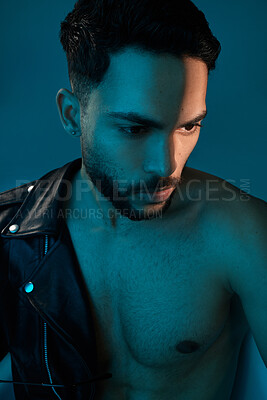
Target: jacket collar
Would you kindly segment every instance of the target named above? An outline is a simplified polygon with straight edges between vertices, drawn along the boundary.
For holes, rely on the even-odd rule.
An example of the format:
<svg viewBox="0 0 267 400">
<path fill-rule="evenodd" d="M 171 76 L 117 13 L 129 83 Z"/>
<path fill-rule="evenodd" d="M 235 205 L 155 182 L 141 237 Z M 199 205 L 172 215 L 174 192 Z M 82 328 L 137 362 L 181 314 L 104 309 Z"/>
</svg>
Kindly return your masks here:
<svg viewBox="0 0 267 400">
<path fill-rule="evenodd" d="M 74 175 L 81 167 L 83 159 L 79 158 L 66 164 L 62 167 L 51 171 L 38 180 L 34 182 L 33 188 L 29 193 L 16 213 L 7 226 L 1 231 L 1 236 L 6 237 L 23 237 L 27 235 L 40 234 L 57 234 L 60 232 L 60 228 L 62 221 L 62 214 L 60 212 L 63 202 L 68 199 L 71 194 L 71 179 Z M 16 224 L 19 228 L 16 233 L 12 233 L 9 231 L 9 227 Z"/>
</svg>

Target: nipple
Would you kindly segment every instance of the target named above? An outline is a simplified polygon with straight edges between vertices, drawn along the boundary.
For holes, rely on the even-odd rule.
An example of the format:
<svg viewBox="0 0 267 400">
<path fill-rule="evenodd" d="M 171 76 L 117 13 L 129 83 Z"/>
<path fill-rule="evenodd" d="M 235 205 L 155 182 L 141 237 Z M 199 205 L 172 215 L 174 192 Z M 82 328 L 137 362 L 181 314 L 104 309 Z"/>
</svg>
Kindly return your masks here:
<svg viewBox="0 0 267 400">
<path fill-rule="evenodd" d="M 182 341 L 176 346 L 176 350 L 181 353 L 186 354 L 195 352 L 200 347 L 198 343 L 191 341 Z"/>
</svg>

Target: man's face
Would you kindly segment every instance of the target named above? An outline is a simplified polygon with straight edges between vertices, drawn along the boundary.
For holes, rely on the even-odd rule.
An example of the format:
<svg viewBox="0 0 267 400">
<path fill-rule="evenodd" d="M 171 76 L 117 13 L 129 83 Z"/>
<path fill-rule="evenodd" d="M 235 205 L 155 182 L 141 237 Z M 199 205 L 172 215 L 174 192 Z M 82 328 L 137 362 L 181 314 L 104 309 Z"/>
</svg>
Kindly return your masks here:
<svg viewBox="0 0 267 400">
<path fill-rule="evenodd" d="M 206 106 L 205 102 L 208 76 L 208 71 L 204 62 L 191 58 L 182 59 L 166 54 L 157 55 L 132 48 L 128 48 L 122 52 L 112 55 L 109 68 L 102 82 L 90 95 L 86 108 L 81 110 L 81 137 L 83 169 L 101 194 L 110 200 L 115 208 L 123 215 L 133 220 L 140 220 L 155 217 L 156 213 L 166 211 L 180 182 L 182 171 L 198 140 L 200 127 L 190 123 L 198 116 L 198 125 L 204 117 Z M 167 199 L 153 197 L 153 193 L 166 186 L 175 188 Z"/>
</svg>

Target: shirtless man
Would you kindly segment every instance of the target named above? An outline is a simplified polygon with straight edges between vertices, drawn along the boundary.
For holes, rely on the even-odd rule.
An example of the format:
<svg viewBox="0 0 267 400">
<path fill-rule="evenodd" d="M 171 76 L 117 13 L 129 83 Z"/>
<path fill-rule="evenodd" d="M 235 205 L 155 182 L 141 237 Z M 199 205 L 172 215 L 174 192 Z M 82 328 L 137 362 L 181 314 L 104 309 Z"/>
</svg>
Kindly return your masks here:
<svg viewBox="0 0 267 400">
<path fill-rule="evenodd" d="M 96 336 L 97 372 L 110 371 L 113 378 L 97 382 L 95 400 L 230 400 L 241 346 L 247 332 L 251 329 L 263 360 L 267 365 L 267 275 L 264 219 L 266 215 L 265 203 L 219 178 L 186 166 L 187 161 L 198 140 L 202 122 L 207 112 L 205 103 L 209 70 L 214 68 L 220 48 L 218 41 L 212 35 L 202 14 L 189 1 L 121 0 L 79 1 L 61 27 L 61 41 L 67 54 L 72 92 L 62 88 L 57 95 L 57 103 L 62 123 L 67 132 L 81 139 L 82 165 L 71 178 L 72 194 L 64 204 L 64 215 L 90 301 Z"/>
<path fill-rule="evenodd" d="M 266 318 L 267 296 L 267 274 L 263 224 L 266 208 L 263 201 L 252 196 L 244 196 L 239 189 L 216 177 L 185 166 L 199 138 L 201 122 L 207 113 L 205 102 L 209 69 L 205 60 L 193 53 L 179 57 L 171 54 L 171 44 L 166 40 L 164 52 L 159 53 L 155 39 L 155 52 L 142 48 L 142 35 L 139 41 L 127 44 L 110 56 L 110 64 L 99 86 L 86 97 L 86 106 L 81 108 L 76 96 L 65 89 L 58 91 L 57 100 L 62 122 L 67 131 L 81 136 L 82 166 L 73 180 L 75 195 L 66 206 L 69 211 L 91 209 L 91 218 L 67 218 L 67 223 L 86 284 L 91 298 L 100 356 L 100 370 L 106 369 L 112 371 L 112 379 L 98 385 L 98 398 L 103 400 L 120 399 L 148 400 L 156 399 L 230 399 L 241 344 L 250 326 L 265 364 L 267 360 L 267 322 Z M 144 10 L 148 10 L 150 1 L 135 3 L 136 21 L 142 25 L 142 18 L 155 18 L 156 13 L 153 9 L 148 17 Z M 177 6 L 177 24 L 179 24 L 179 8 L 193 7 L 186 1 Z M 199 21 L 203 17 L 195 11 L 186 16 Z M 165 187 L 172 189 L 153 196 L 152 192 Z M 122 4 L 119 9 L 121 26 L 125 17 Z M 169 1 L 163 5 L 166 13 L 173 2 Z M 81 192 L 82 182 L 88 182 L 88 187 Z M 112 12 L 112 1 L 109 8 L 103 9 L 104 13 Z M 213 38 L 214 53 L 217 44 Z M 112 39 L 106 46 L 107 52 Z"/>
</svg>

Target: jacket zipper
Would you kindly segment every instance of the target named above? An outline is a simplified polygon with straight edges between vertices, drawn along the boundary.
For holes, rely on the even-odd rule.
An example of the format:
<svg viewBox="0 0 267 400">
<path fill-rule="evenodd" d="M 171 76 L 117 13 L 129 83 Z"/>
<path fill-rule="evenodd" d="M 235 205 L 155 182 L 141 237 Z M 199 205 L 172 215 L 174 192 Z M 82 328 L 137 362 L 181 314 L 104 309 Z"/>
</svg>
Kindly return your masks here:
<svg viewBox="0 0 267 400">
<path fill-rule="evenodd" d="M 47 336 L 47 323 L 43 322 L 44 343 L 44 352 L 45 364 L 49 379 L 51 386 L 53 383 L 48 361 Z M 49 242 L 48 239 L 48 235 L 45 235 L 44 250 L 44 255 L 46 255 L 48 251 L 48 246 Z M 85 362 L 79 352 L 74 348 L 74 349 L 77 353 L 81 359 L 89 374 L 90 375 L 92 376 L 91 372 L 87 366 Z M 95 387 L 93 383 L 89 400 L 93 400 L 95 393 Z M 52 390 L 59 400 L 63 400 L 61 398 L 58 394 L 54 387 L 52 387 Z M 34 308 L 39 312 L 39 310 L 34 303 L 31 302 Z"/>
<path fill-rule="evenodd" d="M 50 384 L 53 384 L 52 379 L 52 378 L 49 366 L 48 359 L 47 340 L 47 323 L 43 321 L 44 342 L 44 354 L 45 364 L 49 379 Z M 48 235 L 45 235 L 44 254 L 45 255 L 47 254 L 48 248 Z M 52 390 L 59 400 L 62 400 L 60 396 L 58 394 L 54 387 L 52 387 Z"/>
</svg>

